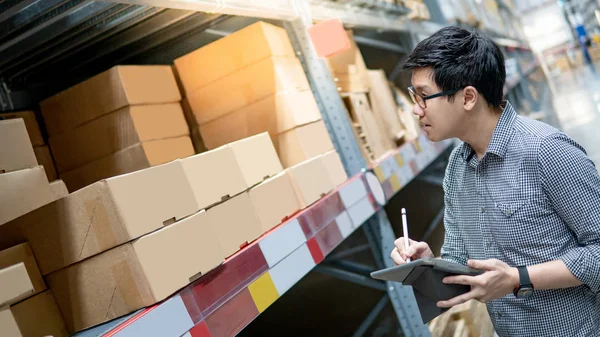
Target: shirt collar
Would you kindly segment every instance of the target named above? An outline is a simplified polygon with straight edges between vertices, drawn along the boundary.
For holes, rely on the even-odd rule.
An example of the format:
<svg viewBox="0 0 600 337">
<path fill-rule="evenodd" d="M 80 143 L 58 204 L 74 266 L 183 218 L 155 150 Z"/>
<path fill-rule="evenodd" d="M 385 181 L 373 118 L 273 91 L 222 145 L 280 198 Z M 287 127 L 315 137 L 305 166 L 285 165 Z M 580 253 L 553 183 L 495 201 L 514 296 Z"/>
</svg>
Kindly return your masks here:
<svg viewBox="0 0 600 337">
<path fill-rule="evenodd" d="M 512 128 L 518 114 L 510 102 L 506 101 L 504 103 L 504 108 L 494 131 L 486 152 L 493 153 L 502 158 L 505 156 L 512 133 Z M 474 151 L 470 144 L 463 142 L 460 152 L 464 160 L 468 162 L 472 156 Z"/>
</svg>

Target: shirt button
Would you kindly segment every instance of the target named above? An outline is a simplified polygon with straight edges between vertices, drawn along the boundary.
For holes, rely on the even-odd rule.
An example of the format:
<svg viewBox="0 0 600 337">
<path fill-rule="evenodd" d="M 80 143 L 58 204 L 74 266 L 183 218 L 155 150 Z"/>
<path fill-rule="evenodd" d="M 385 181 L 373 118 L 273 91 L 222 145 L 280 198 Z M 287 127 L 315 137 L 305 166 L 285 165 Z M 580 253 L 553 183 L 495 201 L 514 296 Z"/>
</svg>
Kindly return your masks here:
<svg viewBox="0 0 600 337">
<path fill-rule="evenodd" d="M 485 213 L 486 212 L 486 208 L 485 207 L 481 207 L 481 213 Z"/>
</svg>

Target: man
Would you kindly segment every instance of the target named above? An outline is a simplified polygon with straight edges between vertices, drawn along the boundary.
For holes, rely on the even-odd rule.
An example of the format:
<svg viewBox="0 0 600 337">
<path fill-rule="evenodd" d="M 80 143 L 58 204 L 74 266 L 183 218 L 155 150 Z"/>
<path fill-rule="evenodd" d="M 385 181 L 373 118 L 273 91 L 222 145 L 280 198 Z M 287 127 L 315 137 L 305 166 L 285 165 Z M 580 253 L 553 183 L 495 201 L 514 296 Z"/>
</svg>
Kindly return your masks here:
<svg viewBox="0 0 600 337">
<path fill-rule="evenodd" d="M 419 118 L 429 139 L 435 141 L 458 137 L 464 142 L 451 153 L 443 184 L 445 204 L 445 240 L 441 253 L 442 259 L 486 270 L 482 275 L 445 277 L 444 282 L 471 286 L 471 292 L 437 304 L 441 307 L 449 307 L 474 299 L 486 303 L 497 334 L 501 336 L 600 336 L 600 179 L 592 162 L 581 147 L 567 136 L 551 126 L 519 116 L 509 102 L 502 101 L 505 78 L 505 66 L 502 52 L 492 40 L 477 33 L 449 26 L 439 31 L 419 44 L 406 61 L 405 68 L 412 70 L 410 93 L 415 103 L 414 112 Z M 399 238 L 391 255 L 396 264 L 404 264 L 407 258 L 416 259 L 434 256 L 427 243 L 411 241 L 408 249 L 404 250 L 404 240 Z"/>
</svg>

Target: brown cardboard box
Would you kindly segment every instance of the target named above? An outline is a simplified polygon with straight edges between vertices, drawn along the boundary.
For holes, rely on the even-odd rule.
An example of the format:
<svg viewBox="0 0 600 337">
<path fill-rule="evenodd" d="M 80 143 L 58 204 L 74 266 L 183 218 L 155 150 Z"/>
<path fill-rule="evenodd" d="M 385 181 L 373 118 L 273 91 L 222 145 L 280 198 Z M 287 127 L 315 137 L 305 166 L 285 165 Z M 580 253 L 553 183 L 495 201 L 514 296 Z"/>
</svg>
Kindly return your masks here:
<svg viewBox="0 0 600 337">
<path fill-rule="evenodd" d="M 101 116 L 129 105 L 172 103 L 181 101 L 181 97 L 171 67 L 166 66 L 116 66 L 87 80 L 65 90 L 39 103 L 49 136 L 55 136 Z"/>
<path fill-rule="evenodd" d="M 166 163 L 179 158 L 184 158 L 194 154 L 193 146 L 188 135 L 183 137 L 144 142 L 99 159 L 70 171 L 60 174 L 70 192 L 72 192 L 89 185 L 100 180 L 148 168 L 154 166 Z"/>
<path fill-rule="evenodd" d="M 54 292 L 68 329 L 72 333 L 129 313 L 162 300 L 220 264 L 223 260 L 223 254 L 205 211 L 202 211 L 145 236 L 48 275 L 47 280 L 50 287 Z"/>
<path fill-rule="evenodd" d="M 15 321 L 23 337 L 38 337 L 43 336 L 64 337 L 68 336 L 64 321 L 53 294 L 51 290 L 48 290 L 39 294 L 17 304 L 10 308 Z"/>
<path fill-rule="evenodd" d="M 34 294 L 34 288 L 28 275 L 24 262 L 18 262 L 17 264 L 13 264 L 6 267 L 0 267 L 0 283 L 3 287 L 0 287 L 0 308 L 17 302 Z"/>
<path fill-rule="evenodd" d="M 19 112 L 10 112 L 0 113 L 0 120 L 13 119 L 23 118 L 31 143 L 34 147 L 46 145 L 41 132 L 35 113 L 32 111 L 21 111 Z"/>
<path fill-rule="evenodd" d="M 207 210 L 208 219 L 215 231 L 220 245 L 224 253 L 223 257 L 231 256 L 247 243 L 251 242 L 262 235 L 264 231 L 256 214 L 251 200 L 247 192 L 243 193 L 228 200 Z"/>
<path fill-rule="evenodd" d="M 7 337 L 22 337 L 18 326 L 14 318 L 10 309 L 6 308 L 4 309 L 0 309 L 0 335 Z"/>
<path fill-rule="evenodd" d="M 23 243 L 0 251 L 0 269 L 9 267 L 20 263 L 24 263 L 30 282 L 32 285 L 34 290 L 28 297 L 46 290 L 46 285 L 43 279 L 32 251 L 28 243 Z"/>
<path fill-rule="evenodd" d="M 282 222 L 291 215 L 297 212 L 300 208 L 290 177 L 284 171 L 279 174 L 266 180 L 253 188 L 248 192 L 258 218 L 262 227 L 262 232 L 267 232 Z"/>
<path fill-rule="evenodd" d="M 57 165 L 58 172 L 62 173 L 89 163 L 95 160 L 142 142 L 185 136 L 189 135 L 189 130 L 179 103 L 169 103 L 169 104 L 135 106 L 129 106 L 89 122 L 74 129 L 49 139 L 49 143 Z"/>
<path fill-rule="evenodd" d="M 369 70 L 368 73 L 371 89 L 369 94 L 371 101 L 372 110 L 382 123 L 382 128 L 386 133 L 389 139 L 393 141 L 396 145 L 400 145 L 400 141 L 406 133 L 402 126 L 400 119 L 397 113 L 397 106 L 395 102 L 393 94 L 389 85 L 384 71 L 380 69 L 378 70 Z"/>
<path fill-rule="evenodd" d="M 236 195 L 246 190 L 260 182 L 267 177 L 272 177 L 283 170 L 269 137 L 265 133 L 226 145 L 219 148 L 184 159 L 181 162 L 189 182 L 194 192 L 200 208 L 204 208 Z"/>
<path fill-rule="evenodd" d="M 33 167 L 38 165 L 33 150 L 23 119 L 11 119 L 9 120 L 0 120 L 0 174 L 4 172 L 10 172 Z"/>
<path fill-rule="evenodd" d="M 199 129 L 197 128 L 193 128 L 190 132 L 190 137 L 196 154 L 202 153 L 207 151 L 208 149 L 205 144 L 202 137 Z"/>
<path fill-rule="evenodd" d="M 271 57 L 258 62 L 222 78 L 187 94 L 187 99 L 199 126 L 216 119 L 226 114 L 234 111 L 281 91 L 302 91 L 310 89 L 305 73 L 298 59 L 294 57 Z"/>
<path fill-rule="evenodd" d="M 196 200 L 185 176 L 181 162 L 175 161 L 170 163 L 103 180 L 79 190 L 0 227 L 0 249 L 21 242 L 28 241 L 36 257 L 40 271 L 44 275 L 139 237 L 185 217 L 199 210 Z"/>
<path fill-rule="evenodd" d="M 1 174 L 0 175 L 0 215 L 0 233 L 2 230 L 1 225 L 40 207 L 54 201 L 54 197 L 51 191 L 46 175 L 42 166 L 38 166 L 34 168 L 27 169 Z"/>
<path fill-rule="evenodd" d="M 57 179 L 57 174 L 53 159 L 48 146 L 37 147 L 33 148 L 35 156 L 39 165 L 43 165 L 48 181 L 53 181 Z"/>
<path fill-rule="evenodd" d="M 285 30 L 281 28 L 262 22 L 258 22 L 194 51 L 175 60 L 175 66 L 178 70 L 181 81 L 187 94 L 214 81 L 268 57 L 277 56 L 295 56 L 293 48 Z"/>
<path fill-rule="evenodd" d="M 324 195 L 330 192 L 334 187 L 334 185 L 325 166 L 321 156 L 318 156 L 289 168 L 285 170 L 290 177 L 296 193 L 301 208 L 304 209 L 320 199 Z"/>
<path fill-rule="evenodd" d="M 277 151 L 284 167 L 290 167 L 309 159 L 334 149 L 331 139 L 323 121 L 314 123 L 299 127 L 281 134 L 278 136 L 278 140 L 276 144 Z"/>
<path fill-rule="evenodd" d="M 264 132 L 268 132 L 272 139 L 276 139 L 276 135 L 300 126 L 316 122 L 321 119 L 321 114 L 311 91 L 304 91 L 300 92 L 284 92 L 273 95 L 200 126 L 200 132 L 207 148 L 212 149 L 231 142 Z"/>
<path fill-rule="evenodd" d="M 358 47 L 354 40 L 352 31 L 346 31 L 350 42 L 350 48 L 337 53 L 327 58 L 327 64 L 333 75 L 339 81 L 338 85 L 345 83 L 360 87 L 360 91 L 368 91 L 369 85 L 366 65 Z"/>
<path fill-rule="evenodd" d="M 57 200 L 66 196 L 69 194 L 67 188 L 65 184 L 62 180 L 56 180 L 50 183 L 50 188 L 54 196 L 54 199 Z"/>
<path fill-rule="evenodd" d="M 334 186 L 335 187 L 340 185 L 347 181 L 348 177 L 340 158 L 336 150 L 333 150 L 321 155 L 321 158 L 325 167 Z"/>
</svg>

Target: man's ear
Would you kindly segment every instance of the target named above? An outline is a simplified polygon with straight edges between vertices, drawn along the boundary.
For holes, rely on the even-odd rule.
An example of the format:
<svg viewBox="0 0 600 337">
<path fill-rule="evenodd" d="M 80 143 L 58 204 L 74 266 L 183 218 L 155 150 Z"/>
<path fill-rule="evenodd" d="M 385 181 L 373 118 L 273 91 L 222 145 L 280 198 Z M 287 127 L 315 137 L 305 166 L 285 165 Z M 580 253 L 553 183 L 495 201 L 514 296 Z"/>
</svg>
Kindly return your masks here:
<svg viewBox="0 0 600 337">
<path fill-rule="evenodd" d="M 479 94 L 477 90 L 472 86 L 468 86 L 463 89 L 464 97 L 463 105 L 465 110 L 469 111 L 473 110 L 476 104 L 479 97 Z"/>
</svg>

